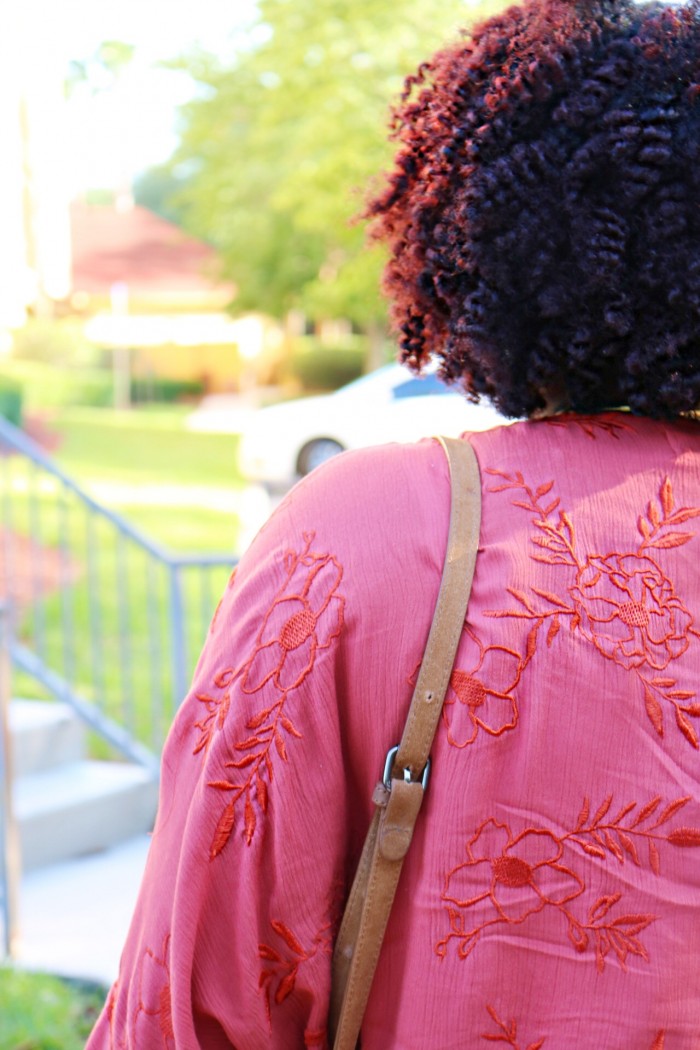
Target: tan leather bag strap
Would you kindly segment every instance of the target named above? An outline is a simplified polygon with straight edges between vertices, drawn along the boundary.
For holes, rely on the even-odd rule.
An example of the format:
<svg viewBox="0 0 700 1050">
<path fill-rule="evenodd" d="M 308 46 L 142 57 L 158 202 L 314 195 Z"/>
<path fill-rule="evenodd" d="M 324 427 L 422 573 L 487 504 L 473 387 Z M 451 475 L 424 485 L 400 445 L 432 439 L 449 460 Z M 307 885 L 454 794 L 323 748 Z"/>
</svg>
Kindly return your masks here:
<svg viewBox="0 0 700 1050">
<path fill-rule="evenodd" d="M 471 445 L 465 440 L 439 438 L 449 462 L 452 492 L 451 513 L 447 549 L 436 609 L 400 745 L 389 752 L 383 780 L 376 786 L 373 797 L 376 807 L 339 931 L 333 957 L 329 1031 L 334 1050 L 355 1050 L 405 855 L 409 847 L 427 783 L 430 750 L 435 735 L 463 626 L 474 572 L 481 517 L 480 479 L 477 461 Z"/>
</svg>

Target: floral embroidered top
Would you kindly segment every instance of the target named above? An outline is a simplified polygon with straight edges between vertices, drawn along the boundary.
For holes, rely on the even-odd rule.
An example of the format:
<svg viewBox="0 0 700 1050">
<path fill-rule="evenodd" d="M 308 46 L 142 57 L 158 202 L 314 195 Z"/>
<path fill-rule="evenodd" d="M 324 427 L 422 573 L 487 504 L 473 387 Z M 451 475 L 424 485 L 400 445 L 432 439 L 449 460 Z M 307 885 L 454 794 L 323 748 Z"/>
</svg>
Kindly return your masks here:
<svg viewBox="0 0 700 1050">
<path fill-rule="evenodd" d="M 467 618 L 433 754 L 432 779 L 390 921 L 363 1029 L 362 1050 L 453 1050 L 498 1044 L 518 1050 L 698 1050 L 700 1034 L 700 425 L 667 424 L 610 413 L 517 424 L 470 437 L 479 459 L 483 497 L 480 549 Z M 370 817 L 371 796 L 388 748 L 399 740 L 437 595 L 446 541 L 450 493 L 446 461 L 436 441 L 412 446 L 389 446 L 340 456 L 293 489 L 243 559 L 218 608 L 191 689 L 174 723 L 164 754 L 161 803 L 143 886 L 115 985 L 88 1045 L 89 1050 L 288 1050 L 325 1047 L 332 940 Z"/>
</svg>

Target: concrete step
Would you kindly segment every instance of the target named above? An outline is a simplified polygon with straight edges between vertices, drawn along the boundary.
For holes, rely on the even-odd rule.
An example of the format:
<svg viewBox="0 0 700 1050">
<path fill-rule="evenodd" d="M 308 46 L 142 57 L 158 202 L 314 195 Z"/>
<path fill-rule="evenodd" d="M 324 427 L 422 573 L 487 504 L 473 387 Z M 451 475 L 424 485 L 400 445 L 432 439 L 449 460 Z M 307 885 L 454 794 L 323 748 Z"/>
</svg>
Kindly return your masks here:
<svg viewBox="0 0 700 1050">
<path fill-rule="evenodd" d="M 82 760 L 18 777 L 14 786 L 14 807 L 19 829 L 23 871 L 28 871 L 52 863 L 93 853 L 152 829 L 157 803 L 158 785 L 145 769 L 126 763 Z"/>
<path fill-rule="evenodd" d="M 12 743 L 12 768 L 15 776 L 19 777 L 83 759 L 85 751 L 85 728 L 68 705 L 57 702 L 45 702 L 34 700 L 13 699 L 9 705 L 9 724 Z"/>
</svg>

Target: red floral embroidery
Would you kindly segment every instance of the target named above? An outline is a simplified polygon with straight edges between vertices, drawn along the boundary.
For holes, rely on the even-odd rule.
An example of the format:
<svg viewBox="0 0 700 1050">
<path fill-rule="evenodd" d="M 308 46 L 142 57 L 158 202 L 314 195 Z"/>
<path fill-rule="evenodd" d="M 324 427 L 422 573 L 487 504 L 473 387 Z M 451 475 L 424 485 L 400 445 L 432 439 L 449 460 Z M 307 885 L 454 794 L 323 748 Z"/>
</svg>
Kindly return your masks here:
<svg viewBox="0 0 700 1050">
<path fill-rule="evenodd" d="M 327 1050 L 328 1044 L 327 1033 L 326 1029 L 312 1030 L 307 1029 L 304 1033 L 304 1047 L 308 1050 Z"/>
<path fill-rule="evenodd" d="M 563 413 L 559 415 L 545 418 L 536 422 L 551 426 L 569 428 L 573 425 L 578 427 L 591 439 L 596 440 L 598 431 L 619 440 L 620 433 L 625 431 L 634 433 L 634 428 L 628 423 L 620 419 L 612 418 L 612 414 L 595 416 L 580 416 L 569 413 Z"/>
<path fill-rule="evenodd" d="M 571 907 L 586 891 L 586 884 L 576 868 L 578 851 L 606 862 L 610 857 L 622 865 L 627 857 L 638 867 L 645 866 L 640 846 L 646 844 L 649 868 L 657 876 L 660 871 L 659 843 L 665 842 L 677 848 L 700 847 L 700 828 L 682 826 L 669 831 L 663 827 L 689 803 L 690 795 L 677 799 L 660 810 L 662 799 L 658 796 L 639 809 L 637 803 L 627 803 L 611 818 L 612 795 L 607 797 L 591 818 L 589 799 L 585 799 L 573 830 L 559 835 L 545 828 L 528 827 L 515 834 L 509 825 L 492 818 L 483 821 L 466 844 L 467 860 L 448 871 L 442 893 L 451 930 L 436 946 L 437 955 L 445 957 L 450 941 L 456 941 L 459 958 L 465 958 L 476 948 L 484 929 L 503 924 L 520 924 L 546 908 L 556 908 L 565 920 L 568 936 L 575 950 L 581 953 L 593 948 L 598 969 L 603 971 L 607 955 L 612 951 L 624 971 L 629 954 L 648 960 L 648 953 L 638 937 L 656 917 L 650 914 L 611 914 L 622 898 L 622 893 L 599 896 L 591 902 L 584 918 Z"/>
<path fill-rule="evenodd" d="M 674 592 L 673 586 L 650 558 L 637 555 L 610 555 L 604 558 L 597 556 L 589 557 L 579 572 L 571 592 L 580 620 L 580 630 L 604 656 L 611 658 L 627 669 L 647 664 L 655 670 L 661 670 L 687 650 L 689 644 L 688 631 L 693 619 Z"/>
<path fill-rule="evenodd" d="M 265 617 L 256 642 L 255 651 L 243 670 L 242 688 L 245 693 L 257 692 L 270 680 L 281 691 L 286 693 L 299 686 L 312 669 L 318 651 L 328 648 L 341 632 L 343 621 L 344 599 L 337 593 L 343 573 L 338 561 L 329 555 L 310 554 L 310 547 L 313 536 L 305 534 L 305 547 L 301 555 L 287 554 L 288 577 Z"/>
<path fill-rule="evenodd" d="M 192 752 L 197 755 L 200 751 L 208 749 L 216 732 L 222 730 L 229 711 L 231 702 L 230 687 L 235 675 L 234 669 L 227 669 L 216 674 L 214 678 L 214 685 L 217 690 L 221 690 L 221 695 L 217 696 L 202 693 L 196 695 L 197 700 L 204 705 L 206 712 L 203 718 L 195 723 L 195 728 L 200 730 L 200 738 Z"/>
<path fill-rule="evenodd" d="M 506 1023 L 500 1019 L 495 1009 L 491 1006 L 487 1004 L 486 1008 L 498 1031 L 497 1033 L 486 1033 L 482 1034 L 481 1038 L 487 1041 L 504 1043 L 516 1050 L 521 1050 L 521 1044 L 518 1040 L 517 1023 L 513 1018 Z M 529 1043 L 522 1050 L 540 1050 L 546 1040 L 542 1038 L 535 1042 Z"/>
<path fill-rule="evenodd" d="M 159 956 L 149 948 L 144 953 L 139 967 L 138 984 L 138 1003 L 133 1022 L 134 1032 L 133 1047 L 162 1045 L 167 1050 L 175 1049 L 175 1041 L 171 1010 L 170 975 L 169 960 L 170 934 L 165 937 Z"/>
<path fill-rule="evenodd" d="M 656 1035 L 651 1047 L 650 1050 L 664 1050 L 665 1042 L 665 1030 L 660 1030 Z"/>
<path fill-rule="evenodd" d="M 320 952 L 330 955 L 332 950 L 331 923 L 326 923 L 315 936 L 310 947 L 306 950 L 300 941 L 286 924 L 278 920 L 271 920 L 271 926 L 279 942 L 277 947 L 261 943 L 258 949 L 260 959 L 264 962 L 259 979 L 259 986 L 264 992 L 268 1019 L 271 1020 L 271 1006 L 273 1001 L 276 1005 L 281 1005 L 293 994 L 301 967 Z M 307 1046 L 322 1045 L 317 1042 L 306 1042 Z M 317 1038 L 320 1033 L 310 1033 Z M 322 1032 L 324 1044 L 326 1035 Z"/>
<path fill-rule="evenodd" d="M 572 870 L 562 863 L 563 843 L 550 833 L 539 829 L 529 829 L 514 837 L 508 826 L 491 818 L 482 823 L 467 844 L 467 861 L 455 867 L 448 874 L 442 896 L 445 902 L 465 911 L 484 903 L 487 907 L 481 923 L 464 937 L 459 948 L 460 957 L 466 957 L 475 946 L 482 929 L 501 922 L 519 924 L 548 905 L 562 906 L 584 892 L 584 883 Z M 455 909 L 447 908 L 451 916 Z"/>
<path fill-rule="evenodd" d="M 109 1044 L 110 1050 L 128 1050 L 128 1038 L 126 1023 L 120 1026 L 118 1020 L 117 1015 L 118 1011 L 123 1015 L 125 1011 L 123 1004 L 120 1009 L 119 992 L 119 983 L 117 980 L 111 987 L 105 1007 L 105 1012 L 109 1027 Z M 118 1035 L 118 1028 L 122 1027 L 122 1034 Z"/>
<path fill-rule="evenodd" d="M 302 737 L 287 710 L 290 697 L 310 673 L 318 656 L 337 640 L 343 627 L 345 599 L 338 591 L 344 571 L 335 557 L 311 551 L 314 533 L 304 533 L 302 552 L 287 551 L 284 561 L 285 578 L 262 622 L 252 654 L 237 668 L 226 668 L 217 674 L 213 684 L 220 695 L 197 694 L 207 713 L 194 726 L 201 733 L 194 749 L 195 754 L 209 747 L 216 732 L 225 729 L 234 682 L 247 695 L 259 694 L 269 702 L 247 720 L 243 736 L 231 745 L 233 757 L 223 765 L 229 773 L 226 779 L 210 781 L 208 786 L 229 796 L 215 828 L 210 847 L 210 859 L 216 859 L 231 839 L 239 810 L 243 810 L 243 833 L 246 843 L 250 845 L 257 829 L 259 816 L 268 812 L 269 787 L 274 781 L 274 760 L 288 761 L 287 739 Z"/>
<path fill-rule="evenodd" d="M 602 655 L 639 679 L 646 715 L 659 736 L 664 736 L 664 705 L 673 710 L 677 727 L 694 748 L 700 747 L 698 732 L 690 719 L 700 717 L 700 707 L 694 691 L 682 689 L 668 669 L 688 648 L 692 637 L 699 637 L 692 616 L 651 552 L 680 546 L 690 541 L 696 534 L 677 530 L 678 526 L 700 515 L 700 508 L 675 508 L 671 479 L 664 478 L 657 501 L 652 500 L 636 524 L 641 539 L 635 551 L 579 556 L 573 520 L 560 506 L 560 499 L 549 499 L 554 482 L 546 482 L 535 489 L 527 485 L 521 473 L 510 475 L 490 470 L 504 482 L 491 488 L 492 492 L 515 490 L 523 495 L 512 503 L 532 514 L 537 532 L 533 541 L 537 549 L 534 561 L 572 569 L 572 579 L 563 596 L 531 586 L 529 593 L 508 587 L 519 607 L 487 612 L 488 616 L 520 618 L 531 622 L 526 644 L 525 668 L 537 650 L 540 629 L 547 623 L 546 643 L 550 647 L 559 633 L 562 620 L 569 618 L 571 631 L 578 631 Z"/>
<path fill-rule="evenodd" d="M 449 742 L 457 748 L 463 748 L 473 743 L 480 729 L 493 736 L 499 736 L 516 726 L 518 719 L 518 709 L 514 693 L 521 676 L 522 665 L 518 653 L 498 645 L 485 647 L 468 627 L 465 632 L 467 639 L 467 653 L 462 652 L 459 663 L 471 666 L 470 671 L 458 666 L 453 670 L 441 717 L 446 727 Z"/>
</svg>

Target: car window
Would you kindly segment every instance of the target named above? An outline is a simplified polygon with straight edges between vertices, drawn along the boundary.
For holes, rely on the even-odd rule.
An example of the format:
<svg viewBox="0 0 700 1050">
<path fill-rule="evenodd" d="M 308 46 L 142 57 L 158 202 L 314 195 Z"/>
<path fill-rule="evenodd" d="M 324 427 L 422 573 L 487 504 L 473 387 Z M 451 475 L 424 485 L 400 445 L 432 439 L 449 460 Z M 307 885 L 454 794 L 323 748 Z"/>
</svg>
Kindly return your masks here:
<svg viewBox="0 0 700 1050">
<path fill-rule="evenodd" d="M 392 398 L 396 399 L 430 395 L 441 395 L 455 392 L 433 374 L 428 374 L 421 377 L 410 377 L 396 386 L 392 391 Z"/>
</svg>

